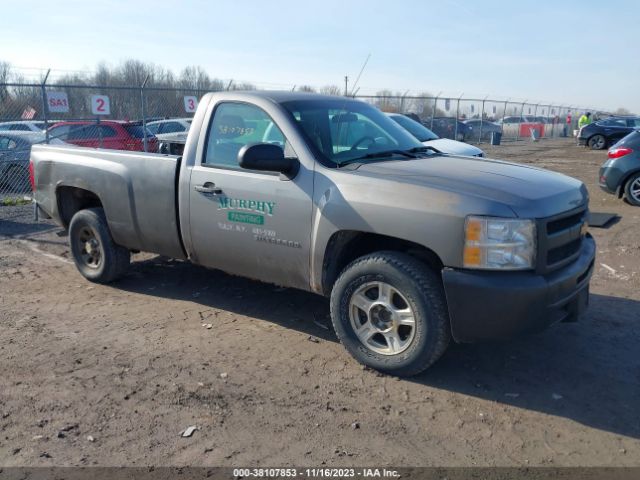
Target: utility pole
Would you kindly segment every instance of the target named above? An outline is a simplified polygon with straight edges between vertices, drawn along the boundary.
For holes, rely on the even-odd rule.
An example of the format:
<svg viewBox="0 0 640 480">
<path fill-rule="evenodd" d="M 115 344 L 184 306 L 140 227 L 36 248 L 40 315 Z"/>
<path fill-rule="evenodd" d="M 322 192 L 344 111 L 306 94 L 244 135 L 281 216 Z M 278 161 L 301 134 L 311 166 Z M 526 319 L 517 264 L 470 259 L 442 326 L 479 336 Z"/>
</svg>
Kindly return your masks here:
<svg viewBox="0 0 640 480">
<path fill-rule="evenodd" d="M 345 87 L 344 96 L 348 96 L 348 76 L 346 76 L 344 77 L 345 83 Z"/>
</svg>

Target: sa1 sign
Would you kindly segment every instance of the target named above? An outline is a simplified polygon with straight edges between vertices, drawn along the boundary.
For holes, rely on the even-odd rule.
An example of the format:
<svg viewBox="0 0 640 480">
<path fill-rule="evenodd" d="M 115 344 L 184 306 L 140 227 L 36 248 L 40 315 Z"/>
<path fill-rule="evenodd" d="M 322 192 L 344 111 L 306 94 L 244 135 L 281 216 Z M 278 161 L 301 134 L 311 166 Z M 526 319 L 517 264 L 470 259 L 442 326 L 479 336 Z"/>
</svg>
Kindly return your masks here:
<svg viewBox="0 0 640 480">
<path fill-rule="evenodd" d="M 110 115 L 110 104 L 109 97 L 105 95 L 91 95 L 91 108 L 92 114 L 97 115 Z"/>
<path fill-rule="evenodd" d="M 47 103 L 49 112 L 56 113 L 69 113 L 69 106 L 68 97 L 66 92 L 47 92 Z"/>
<path fill-rule="evenodd" d="M 198 103 L 197 97 L 193 96 L 184 96 L 184 103 L 185 111 L 188 113 L 193 113 L 196 111 Z"/>
</svg>

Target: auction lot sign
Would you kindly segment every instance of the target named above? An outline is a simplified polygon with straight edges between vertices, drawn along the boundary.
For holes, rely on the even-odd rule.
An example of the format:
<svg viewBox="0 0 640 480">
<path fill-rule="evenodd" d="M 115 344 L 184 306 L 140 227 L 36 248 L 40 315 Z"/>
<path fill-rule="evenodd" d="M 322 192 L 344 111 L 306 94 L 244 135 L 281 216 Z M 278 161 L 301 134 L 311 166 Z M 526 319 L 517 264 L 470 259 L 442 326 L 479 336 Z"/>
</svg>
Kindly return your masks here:
<svg viewBox="0 0 640 480">
<path fill-rule="evenodd" d="M 66 92 L 47 92 L 47 101 L 48 111 L 52 113 L 69 113 L 69 104 L 68 97 Z"/>
<path fill-rule="evenodd" d="M 193 96 L 184 96 L 184 104 L 185 112 L 189 113 L 193 113 L 196 111 L 198 103 L 197 97 Z"/>
<path fill-rule="evenodd" d="M 91 95 L 91 110 L 94 115 L 110 115 L 110 101 L 108 96 L 104 95 Z"/>
</svg>

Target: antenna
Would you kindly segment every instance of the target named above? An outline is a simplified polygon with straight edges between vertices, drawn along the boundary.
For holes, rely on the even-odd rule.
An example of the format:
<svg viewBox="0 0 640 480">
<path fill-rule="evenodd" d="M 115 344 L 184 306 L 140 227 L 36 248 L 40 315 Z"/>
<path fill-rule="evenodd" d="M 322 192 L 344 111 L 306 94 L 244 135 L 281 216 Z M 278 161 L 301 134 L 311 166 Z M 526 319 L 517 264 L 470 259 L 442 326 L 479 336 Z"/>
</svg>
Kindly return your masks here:
<svg viewBox="0 0 640 480">
<path fill-rule="evenodd" d="M 357 77 L 352 87 L 352 96 L 355 89 L 366 66 L 371 56 L 371 53 L 369 53 Z M 347 77 L 345 77 L 345 94 L 346 92 L 346 81 Z"/>
</svg>

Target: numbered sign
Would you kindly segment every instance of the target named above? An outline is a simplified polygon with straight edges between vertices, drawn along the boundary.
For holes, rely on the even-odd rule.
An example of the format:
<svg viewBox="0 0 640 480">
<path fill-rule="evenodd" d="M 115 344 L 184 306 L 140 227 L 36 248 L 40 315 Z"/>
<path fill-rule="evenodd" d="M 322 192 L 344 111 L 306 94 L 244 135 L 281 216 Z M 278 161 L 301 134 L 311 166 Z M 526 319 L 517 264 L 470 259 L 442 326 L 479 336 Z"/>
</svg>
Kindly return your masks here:
<svg viewBox="0 0 640 480">
<path fill-rule="evenodd" d="M 91 95 L 91 108 L 92 114 L 97 115 L 110 115 L 110 104 L 109 97 L 105 95 Z"/>
<path fill-rule="evenodd" d="M 56 113 L 69 113 L 69 106 L 68 97 L 66 92 L 47 92 L 47 103 L 49 112 Z"/>
<path fill-rule="evenodd" d="M 184 107 L 186 112 L 189 113 L 193 113 L 196 111 L 198 103 L 197 97 L 193 96 L 184 96 Z"/>
</svg>

